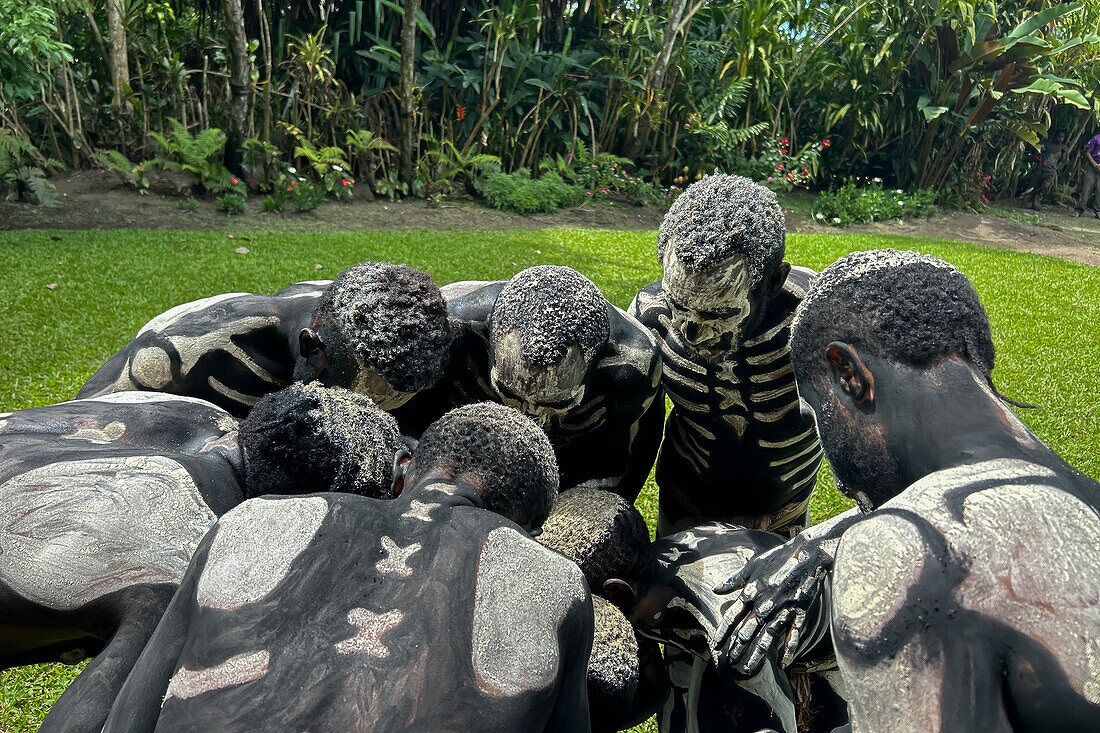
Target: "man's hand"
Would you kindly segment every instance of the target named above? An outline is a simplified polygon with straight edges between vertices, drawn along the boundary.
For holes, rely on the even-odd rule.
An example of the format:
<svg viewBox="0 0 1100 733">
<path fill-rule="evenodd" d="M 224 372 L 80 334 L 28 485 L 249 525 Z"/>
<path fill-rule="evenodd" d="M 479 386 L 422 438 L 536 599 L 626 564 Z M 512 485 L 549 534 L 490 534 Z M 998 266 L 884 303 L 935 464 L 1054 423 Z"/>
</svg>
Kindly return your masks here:
<svg viewBox="0 0 1100 733">
<path fill-rule="evenodd" d="M 789 542 L 750 560 L 740 571 L 713 590 L 720 595 L 740 589 L 740 595 L 727 613 L 716 634 L 714 650 L 716 666 L 729 665 L 736 671 L 747 676 L 754 675 L 772 650 L 777 647 L 781 653 L 780 667 L 786 667 L 792 662 L 796 653 L 809 608 L 820 594 L 825 573 L 833 564 L 838 539 L 824 538 L 808 540 L 800 535 Z"/>
</svg>

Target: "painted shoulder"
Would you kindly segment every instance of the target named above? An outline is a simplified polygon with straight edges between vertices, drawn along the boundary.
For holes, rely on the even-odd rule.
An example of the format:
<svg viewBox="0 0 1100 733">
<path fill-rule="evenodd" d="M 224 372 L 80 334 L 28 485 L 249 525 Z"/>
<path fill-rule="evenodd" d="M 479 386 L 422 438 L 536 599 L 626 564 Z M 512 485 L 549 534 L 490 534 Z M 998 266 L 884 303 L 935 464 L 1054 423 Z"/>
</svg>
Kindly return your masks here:
<svg viewBox="0 0 1100 733">
<path fill-rule="evenodd" d="M 514 697 L 527 692 L 549 689 L 557 683 L 562 669 L 561 650 L 566 647 L 560 640 L 566 618 L 582 613 L 587 619 L 587 628 L 591 628 L 592 613 L 590 596 L 584 576 L 575 564 L 512 527 L 497 527 L 489 532 L 482 544 L 478 560 L 473 615 L 472 660 L 476 683 L 480 690 L 494 697 Z M 573 643 L 585 643 L 577 638 Z"/>
<path fill-rule="evenodd" d="M 646 286 L 635 296 L 628 309 L 629 314 L 646 328 L 652 330 L 658 327 L 658 315 L 668 313 L 668 307 L 663 292 L 663 281 L 658 281 Z"/>
<path fill-rule="evenodd" d="M 284 298 L 317 298 L 327 290 L 332 284 L 332 280 L 314 280 L 295 283 L 284 288 L 275 293 L 275 297 Z"/>
<path fill-rule="evenodd" d="M 0 485 L 0 526 L 4 527 L 0 560 L 0 580 L 28 599 L 55 610 L 73 610 L 106 594 L 139 584 L 179 583 L 198 543 L 215 520 L 214 512 L 207 506 L 193 476 L 182 464 L 163 455 L 128 455 L 53 462 L 14 476 Z"/>
<path fill-rule="evenodd" d="M 196 600 L 199 606 L 227 610 L 234 610 L 262 600 L 270 594 L 288 574 L 292 564 L 313 542 L 330 510 L 330 498 L 315 495 L 300 497 L 262 497 L 248 500 L 223 515 L 212 530 L 213 538 L 196 587 Z"/>
<path fill-rule="evenodd" d="M 645 381 L 652 383 L 655 388 L 660 378 L 660 353 L 654 334 L 633 316 L 608 302 L 609 327 L 609 344 L 599 363 L 599 368 L 606 368 L 623 366 L 637 373 L 638 377 Z"/>
<path fill-rule="evenodd" d="M 443 286 L 441 292 L 446 300 L 449 317 L 458 337 L 464 329 L 485 331 L 498 295 L 508 281 L 463 281 Z"/>
</svg>

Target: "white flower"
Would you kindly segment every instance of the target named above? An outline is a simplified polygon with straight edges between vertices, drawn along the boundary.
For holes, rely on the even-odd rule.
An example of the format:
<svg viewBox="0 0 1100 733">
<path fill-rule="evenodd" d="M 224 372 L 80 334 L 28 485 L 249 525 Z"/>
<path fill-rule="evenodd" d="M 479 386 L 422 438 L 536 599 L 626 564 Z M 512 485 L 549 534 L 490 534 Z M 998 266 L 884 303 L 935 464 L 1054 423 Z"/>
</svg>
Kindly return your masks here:
<svg viewBox="0 0 1100 733">
<path fill-rule="evenodd" d="M 817 220 L 824 220 L 825 217 L 823 213 L 819 212 L 818 212 L 814 215 Z"/>
<path fill-rule="evenodd" d="M 872 180 L 876 183 L 882 183 L 882 179 L 878 177 L 876 177 Z"/>
<path fill-rule="evenodd" d="M 334 171 L 341 172 L 342 172 L 343 169 L 338 165 L 333 165 L 332 167 Z"/>
<path fill-rule="evenodd" d="M 293 167 L 288 167 L 288 172 L 292 174 L 296 174 L 297 170 Z"/>
<path fill-rule="evenodd" d="M 837 224 L 841 223 L 841 219 L 838 217 L 834 217 L 833 216 L 832 221 L 833 224 Z"/>
<path fill-rule="evenodd" d="M 901 189 L 897 189 L 895 192 L 898 194 L 903 194 L 903 190 Z"/>
</svg>

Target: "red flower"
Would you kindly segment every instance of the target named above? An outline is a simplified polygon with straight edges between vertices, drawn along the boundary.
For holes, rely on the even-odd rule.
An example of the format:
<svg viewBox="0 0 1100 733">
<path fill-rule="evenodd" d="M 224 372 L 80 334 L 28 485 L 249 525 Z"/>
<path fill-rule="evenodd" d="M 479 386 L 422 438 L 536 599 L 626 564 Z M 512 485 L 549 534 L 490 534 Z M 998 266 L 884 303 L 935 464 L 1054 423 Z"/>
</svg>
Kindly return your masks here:
<svg viewBox="0 0 1100 733">
<path fill-rule="evenodd" d="M 787 148 L 781 148 L 781 154 L 787 154 L 788 150 Z"/>
<path fill-rule="evenodd" d="M 783 169 L 783 165 L 781 164 L 777 164 L 776 167 L 777 170 L 782 171 Z"/>
<path fill-rule="evenodd" d="M 238 185 L 239 181 L 240 180 L 236 177 L 232 177 L 231 180 L 232 185 Z"/>
<path fill-rule="evenodd" d="M 466 108 L 462 105 L 457 105 L 456 110 L 457 119 L 461 122 L 464 118 L 466 114 Z"/>
<path fill-rule="evenodd" d="M 808 168 L 807 167 L 803 167 L 802 169 L 802 173 L 804 174 L 808 174 L 809 172 Z"/>
<path fill-rule="evenodd" d="M 826 139 L 822 141 L 821 145 L 822 149 L 827 149 L 830 145 L 830 140 Z"/>
<path fill-rule="evenodd" d="M 783 137 L 781 140 L 781 142 L 784 146 L 788 144 L 789 143 L 789 139 L 787 137 Z"/>
<path fill-rule="evenodd" d="M 145 172 L 145 167 L 142 166 L 141 168 L 140 166 L 138 170 L 141 172 Z"/>
</svg>

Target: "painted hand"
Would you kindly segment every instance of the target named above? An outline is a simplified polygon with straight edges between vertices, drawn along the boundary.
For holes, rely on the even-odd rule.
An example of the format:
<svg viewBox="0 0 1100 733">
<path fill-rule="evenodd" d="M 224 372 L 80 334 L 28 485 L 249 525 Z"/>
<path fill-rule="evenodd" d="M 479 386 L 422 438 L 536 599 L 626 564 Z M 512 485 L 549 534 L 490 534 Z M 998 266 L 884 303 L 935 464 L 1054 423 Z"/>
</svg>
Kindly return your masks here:
<svg viewBox="0 0 1100 733">
<path fill-rule="evenodd" d="M 714 589 L 717 594 L 727 594 L 740 589 L 740 593 L 734 605 L 730 607 L 716 633 L 714 646 L 715 662 L 718 668 L 727 665 L 734 671 L 747 676 L 755 675 L 773 648 L 780 653 L 780 667 L 787 667 L 794 659 L 809 609 L 821 592 L 825 573 L 833 564 L 837 540 L 808 540 L 797 536 L 791 541 L 753 559 L 724 583 Z"/>
</svg>

